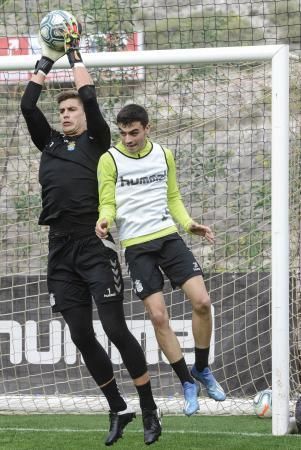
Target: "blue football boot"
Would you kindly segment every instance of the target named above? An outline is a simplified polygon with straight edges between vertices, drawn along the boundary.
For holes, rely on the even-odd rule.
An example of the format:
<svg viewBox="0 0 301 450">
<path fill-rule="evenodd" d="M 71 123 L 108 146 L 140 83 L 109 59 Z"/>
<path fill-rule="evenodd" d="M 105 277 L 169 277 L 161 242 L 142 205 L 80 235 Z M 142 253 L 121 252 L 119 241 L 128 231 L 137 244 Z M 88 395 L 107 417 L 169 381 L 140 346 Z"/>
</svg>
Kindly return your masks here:
<svg viewBox="0 0 301 450">
<path fill-rule="evenodd" d="M 184 382 L 183 387 L 185 402 L 183 411 L 185 415 L 190 416 L 196 413 L 199 409 L 198 396 L 200 391 L 200 387 L 197 383 Z"/>
<path fill-rule="evenodd" d="M 219 383 L 216 380 L 210 369 L 207 367 L 201 371 L 197 371 L 195 364 L 192 368 L 191 373 L 194 378 L 202 383 L 206 389 L 209 397 L 217 401 L 223 401 L 226 399 L 226 395 L 223 389 Z"/>
</svg>

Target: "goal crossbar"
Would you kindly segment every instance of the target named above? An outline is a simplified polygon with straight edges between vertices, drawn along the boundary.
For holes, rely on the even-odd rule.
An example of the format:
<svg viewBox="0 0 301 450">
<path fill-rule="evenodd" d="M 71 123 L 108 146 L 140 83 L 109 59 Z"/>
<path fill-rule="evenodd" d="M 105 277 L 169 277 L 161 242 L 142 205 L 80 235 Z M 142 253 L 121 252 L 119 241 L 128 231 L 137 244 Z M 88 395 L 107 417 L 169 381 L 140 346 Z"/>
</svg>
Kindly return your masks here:
<svg viewBox="0 0 301 450">
<path fill-rule="evenodd" d="M 86 67 L 122 67 L 139 65 L 139 66 L 162 65 L 178 64 L 236 62 L 251 61 L 265 61 L 272 60 L 279 53 L 288 52 L 288 46 L 284 45 L 269 45 L 265 46 L 256 46 L 234 47 L 176 49 L 164 50 L 149 50 L 118 52 L 107 52 L 83 53 L 82 57 Z M 0 65 L 0 69 L 5 71 L 22 70 L 30 70 L 34 68 L 37 59 L 40 55 L 17 55 L 13 57 L 7 56 L 1 56 Z M 66 69 L 70 67 L 67 57 L 65 56 L 55 62 L 54 69 Z"/>
<path fill-rule="evenodd" d="M 272 367 L 273 409 L 272 430 L 274 435 L 283 435 L 287 433 L 289 420 L 289 206 L 288 202 L 289 196 L 289 47 L 284 45 L 259 46 L 181 49 L 128 52 L 97 53 L 83 54 L 83 60 L 87 67 L 116 67 L 185 64 L 206 64 L 254 61 L 271 61 L 272 67 Z M 0 71 L 11 71 L 32 70 L 39 55 L 27 55 L 29 56 L 0 57 Z M 61 69 L 70 68 L 65 56 L 56 62 L 54 68 Z"/>
</svg>

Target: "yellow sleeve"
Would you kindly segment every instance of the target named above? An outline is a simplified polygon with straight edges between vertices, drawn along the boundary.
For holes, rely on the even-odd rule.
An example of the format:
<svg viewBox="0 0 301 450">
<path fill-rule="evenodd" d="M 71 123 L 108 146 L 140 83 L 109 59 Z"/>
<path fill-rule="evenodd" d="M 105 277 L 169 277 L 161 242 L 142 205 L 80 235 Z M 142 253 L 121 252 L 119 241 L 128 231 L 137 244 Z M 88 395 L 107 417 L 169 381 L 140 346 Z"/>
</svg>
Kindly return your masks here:
<svg viewBox="0 0 301 450">
<path fill-rule="evenodd" d="M 167 193 L 168 199 L 168 207 L 171 215 L 176 223 L 180 224 L 187 233 L 189 231 L 189 227 L 193 220 L 188 213 L 183 203 L 182 198 L 177 185 L 176 174 L 176 168 L 174 158 L 171 150 L 165 148 L 164 151 L 165 151 L 168 167 L 168 177 L 167 181 L 168 185 L 168 189 Z"/>
<path fill-rule="evenodd" d="M 116 167 L 113 158 L 109 152 L 105 152 L 101 157 L 98 164 L 97 173 L 98 182 L 99 200 L 99 209 L 98 207 L 99 215 L 99 220 L 106 218 L 108 222 L 110 228 L 115 220 L 116 214 L 115 187 L 116 187 Z"/>
</svg>

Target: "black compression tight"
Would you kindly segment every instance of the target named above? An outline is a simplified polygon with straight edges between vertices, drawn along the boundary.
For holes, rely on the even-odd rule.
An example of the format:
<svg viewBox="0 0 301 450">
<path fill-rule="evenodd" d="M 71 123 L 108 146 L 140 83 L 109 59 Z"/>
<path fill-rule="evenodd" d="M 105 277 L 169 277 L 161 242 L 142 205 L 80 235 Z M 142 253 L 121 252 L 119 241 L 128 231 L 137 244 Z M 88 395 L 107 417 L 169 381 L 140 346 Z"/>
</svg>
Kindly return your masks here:
<svg viewBox="0 0 301 450">
<path fill-rule="evenodd" d="M 104 330 L 109 339 L 116 347 L 120 353 L 124 364 L 126 367 L 132 379 L 136 379 L 146 373 L 147 369 L 145 357 L 141 347 L 136 339 L 129 330 L 126 323 L 124 314 L 123 303 L 121 302 L 114 302 L 106 304 L 98 304 L 98 310 L 99 316 Z"/>
<path fill-rule="evenodd" d="M 102 385 L 108 382 L 114 376 L 111 362 L 106 352 L 96 338 L 92 323 L 92 307 L 88 306 L 79 306 L 63 311 L 62 314 L 69 327 L 72 340 L 81 353 L 88 369 L 97 384 Z M 127 327 L 125 320 L 122 302 L 113 302 L 110 304 L 98 305 L 98 312 L 103 328 L 109 339 L 117 348 L 121 355 L 123 361 L 132 379 L 140 377 L 147 371 L 145 357 L 142 349 Z"/>
<path fill-rule="evenodd" d="M 96 338 L 92 322 L 92 307 L 88 306 L 79 306 L 61 312 L 64 319 L 69 327 L 71 338 L 76 347 L 78 348 L 82 355 L 86 365 L 91 375 L 97 384 L 101 386 L 105 384 L 113 378 L 113 369 L 111 361 L 103 347 L 100 344 Z"/>
</svg>

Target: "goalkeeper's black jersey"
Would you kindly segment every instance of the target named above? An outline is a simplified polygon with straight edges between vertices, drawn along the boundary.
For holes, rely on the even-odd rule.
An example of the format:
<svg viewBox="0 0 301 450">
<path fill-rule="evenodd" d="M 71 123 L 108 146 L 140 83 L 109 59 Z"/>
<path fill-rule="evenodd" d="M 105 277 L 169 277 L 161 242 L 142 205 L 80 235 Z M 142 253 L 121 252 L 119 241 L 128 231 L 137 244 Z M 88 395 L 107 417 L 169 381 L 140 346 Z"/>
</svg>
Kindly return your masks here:
<svg viewBox="0 0 301 450">
<path fill-rule="evenodd" d="M 94 227 L 98 217 L 98 197 L 97 166 L 99 158 L 110 146 L 110 130 L 99 109 L 96 98 L 94 86 L 85 86 L 79 89 L 79 94 L 83 102 L 87 121 L 87 131 L 76 137 L 68 137 L 51 128 L 47 120 L 36 104 L 41 92 L 42 86 L 30 81 L 22 98 L 21 107 L 33 142 L 42 153 L 40 162 L 39 179 L 42 190 L 42 210 L 39 220 L 40 225 L 49 225 L 54 228 L 66 230 L 74 229 L 78 230 L 88 225 Z"/>
</svg>

